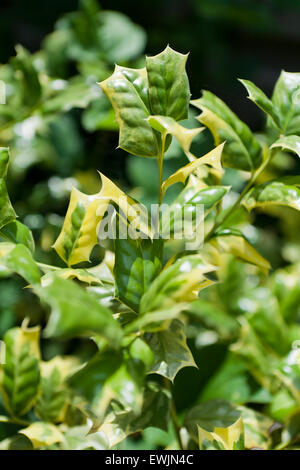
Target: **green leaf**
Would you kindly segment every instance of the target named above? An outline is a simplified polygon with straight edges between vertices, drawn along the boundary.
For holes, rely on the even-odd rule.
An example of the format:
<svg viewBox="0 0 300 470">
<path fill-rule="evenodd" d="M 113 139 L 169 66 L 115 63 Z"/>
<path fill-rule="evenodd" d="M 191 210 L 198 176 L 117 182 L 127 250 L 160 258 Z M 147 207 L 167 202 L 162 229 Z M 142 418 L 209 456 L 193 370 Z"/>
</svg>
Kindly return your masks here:
<svg viewBox="0 0 300 470">
<path fill-rule="evenodd" d="M 183 302 L 195 300 L 201 288 L 207 285 L 206 281 L 203 275 L 214 270 L 214 267 L 203 262 L 202 258 L 198 255 L 188 255 L 179 259 L 169 266 L 165 267 L 162 271 L 151 284 L 141 299 L 140 308 L 140 313 L 145 313 L 151 311 L 170 307 L 179 302 Z"/>
<path fill-rule="evenodd" d="M 16 244 L 20 244 L 25 245 L 33 254 L 35 247 L 33 236 L 31 231 L 28 227 L 17 220 L 9 223 L 4 226 L 0 231 L 0 237 L 2 237 L 6 240 L 10 241 Z"/>
<path fill-rule="evenodd" d="M 217 428 L 227 428 L 235 423 L 240 418 L 240 412 L 235 407 L 225 400 L 212 400 L 192 407 L 186 414 L 184 424 L 193 440 L 198 444 L 198 426 L 209 432 L 213 432 Z"/>
<path fill-rule="evenodd" d="M 296 135 L 291 135 L 289 136 L 284 136 L 280 138 L 275 142 L 271 145 L 271 148 L 275 148 L 279 147 L 283 149 L 283 150 L 287 150 L 296 153 L 300 158 L 300 137 Z"/>
<path fill-rule="evenodd" d="M 0 267 L 16 273 L 23 277 L 27 282 L 34 285 L 39 283 L 41 275 L 38 267 L 32 256 L 32 255 L 28 248 L 24 245 L 20 244 L 7 243 L 3 242 L 5 243 L 0 243 Z"/>
<path fill-rule="evenodd" d="M 139 239 L 133 239 L 129 237 L 124 239 L 117 237 L 115 241 L 115 259 L 114 272 L 117 290 L 116 295 L 120 300 L 134 310 L 138 311 L 141 298 L 154 278 L 157 276 L 161 269 L 162 244 L 161 240 Z"/>
<path fill-rule="evenodd" d="M 151 112 L 154 115 L 159 115 L 172 117 L 176 122 L 187 118 L 189 105 L 190 96 L 189 83 L 185 68 L 188 55 L 184 55 L 177 52 L 167 46 L 165 50 L 159 54 L 151 57 L 146 56 L 146 67 L 148 76 L 149 88 L 149 97 Z"/>
<path fill-rule="evenodd" d="M 262 161 L 262 154 L 260 144 L 254 136 L 248 126 L 237 117 L 228 107 L 223 101 L 208 91 L 204 91 L 201 99 L 191 101 L 191 104 L 202 110 L 202 114 L 198 118 L 201 123 L 208 127 L 212 134 L 216 145 L 226 141 L 223 154 L 223 165 L 229 167 L 252 172 L 259 167 Z"/>
<path fill-rule="evenodd" d="M 300 211 L 300 189 L 295 186 L 285 184 L 281 182 L 275 181 L 268 183 L 252 188 L 242 201 L 242 203 L 249 211 L 255 208 L 268 208 L 268 206 L 278 205 L 281 206 L 287 206 L 295 209 Z"/>
<path fill-rule="evenodd" d="M 270 295 L 266 287 L 264 292 L 260 293 L 259 304 L 255 310 L 247 315 L 247 320 L 255 332 L 261 339 L 263 343 L 274 351 L 281 355 L 287 353 L 290 347 L 290 341 L 288 328 L 282 317 L 278 307 L 277 299 Z"/>
<path fill-rule="evenodd" d="M 247 371 L 247 367 L 243 361 L 235 355 L 230 352 L 221 366 L 208 382 L 205 386 L 200 395 L 201 402 L 217 399 L 227 400 L 232 403 L 243 404 L 248 402 L 255 403 L 265 403 L 271 400 L 271 394 L 266 390 L 258 387 L 258 385 L 254 383 Z"/>
<path fill-rule="evenodd" d="M 279 112 L 276 106 L 265 94 L 262 90 L 258 88 L 255 84 L 248 80 L 244 80 L 240 79 L 239 81 L 243 84 L 248 92 L 248 98 L 252 101 L 261 109 L 268 115 L 271 117 L 277 127 L 280 128 L 280 121 Z"/>
<path fill-rule="evenodd" d="M 40 379 L 39 362 L 40 354 L 39 345 L 40 327 L 28 328 L 25 325 L 20 328 L 14 328 L 10 330 L 5 334 L 4 339 L 6 350 L 5 364 L 2 365 L 2 373 L 0 385 L 3 402 L 10 414 L 14 416 L 18 416 L 26 414 L 32 407 L 36 401 Z"/>
<path fill-rule="evenodd" d="M 148 97 L 148 82 L 146 69 L 132 69 L 116 66 L 113 75 L 99 84 L 111 102 L 115 112 L 117 121 L 120 127 L 119 140 L 119 146 L 128 152 L 138 156 L 147 157 L 155 157 L 158 153 L 158 145 L 155 133 L 146 119 L 150 115 Z"/>
<path fill-rule="evenodd" d="M 125 15 L 116 11 L 101 11 L 101 25 L 99 29 L 101 48 L 104 52 L 111 63 L 125 62 L 137 58 L 144 48 L 146 41 L 146 35 L 143 29 L 138 25 L 134 23 Z"/>
<path fill-rule="evenodd" d="M 75 76 L 67 81 L 64 87 L 53 96 L 46 100 L 41 106 L 41 110 L 43 114 L 58 113 L 67 112 L 74 108 L 85 108 L 96 98 L 101 99 L 100 90 L 98 94 L 95 90 L 83 77 Z"/>
<path fill-rule="evenodd" d="M 176 319 L 174 319 L 167 330 L 151 334 L 146 338 L 148 343 L 154 354 L 154 364 L 148 373 L 157 373 L 173 381 L 179 370 L 185 367 L 197 367 L 190 351 L 187 345 L 184 330 L 184 326 L 182 322 Z"/>
<path fill-rule="evenodd" d="M 12 206 L 8 195 L 7 190 L 5 179 L 7 171 L 9 159 L 8 149 L 0 146 L 0 229 L 7 224 L 14 220 L 16 216 L 15 212 Z"/>
<path fill-rule="evenodd" d="M 19 71 L 21 77 L 22 91 L 22 97 L 25 104 L 29 106 L 33 106 L 37 103 L 41 96 L 41 85 L 39 79 L 38 74 L 34 66 L 33 58 L 26 49 L 20 45 L 16 45 L 16 56 L 12 60 L 12 64 L 14 65 L 15 69 Z"/>
<path fill-rule="evenodd" d="M 117 411 L 109 415 L 99 430 L 104 433 L 109 443 L 109 447 L 112 447 L 124 440 L 128 436 L 135 433 L 143 431 L 149 427 L 155 427 L 167 431 L 170 419 L 170 395 L 168 391 L 157 384 L 157 383 L 149 382 L 146 387 L 143 398 L 143 403 L 141 412 L 137 417 L 131 410 L 127 411 Z"/>
<path fill-rule="evenodd" d="M 284 71 L 282 71 L 278 80 L 275 86 L 272 98 L 272 101 L 279 111 L 281 132 L 285 135 L 300 135 L 300 103 L 299 99 L 300 85 L 300 73 L 291 73 Z"/>
<path fill-rule="evenodd" d="M 40 287 L 36 286 L 35 290 L 39 297 L 51 307 L 52 311 L 45 332 L 46 337 L 69 337 L 98 334 L 109 341 L 115 347 L 119 346 L 122 335 L 122 331 L 120 326 L 116 320 L 112 317 L 112 312 L 107 308 L 99 304 L 97 298 L 93 294 L 86 291 L 72 281 L 53 276 L 46 287 Z"/>
</svg>

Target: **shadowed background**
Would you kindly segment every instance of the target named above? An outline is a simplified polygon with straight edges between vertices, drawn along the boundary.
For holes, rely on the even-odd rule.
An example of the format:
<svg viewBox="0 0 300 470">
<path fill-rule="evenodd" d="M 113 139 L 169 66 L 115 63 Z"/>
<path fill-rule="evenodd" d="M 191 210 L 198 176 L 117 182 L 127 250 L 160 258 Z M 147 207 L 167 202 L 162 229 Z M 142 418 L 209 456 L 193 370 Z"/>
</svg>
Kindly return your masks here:
<svg viewBox="0 0 300 470">
<path fill-rule="evenodd" d="M 274 82 L 283 67 L 287 71 L 299 71 L 300 19 L 300 3 L 296 0 L 185 0 L 157 0 L 145 1 L 101 0 L 102 9 L 119 10 L 146 29 L 148 39 L 145 52 L 151 54 L 160 52 L 167 43 L 181 52 L 191 51 L 188 66 L 193 97 L 198 97 L 202 88 L 208 88 L 225 100 L 244 119 L 256 130 L 260 125 L 260 114 L 255 107 L 244 100 L 245 92 L 242 86 L 236 81 L 237 77 L 245 77 L 253 81 L 268 93 L 271 92 Z M 6 62 L 14 53 L 14 45 L 19 42 L 33 52 L 39 49 L 43 38 L 53 30 L 54 23 L 62 14 L 75 10 L 78 5 L 77 0 L 56 0 L 41 2 L 39 0 L 15 1 L 2 0 L 0 7 L 0 62 Z"/>
</svg>

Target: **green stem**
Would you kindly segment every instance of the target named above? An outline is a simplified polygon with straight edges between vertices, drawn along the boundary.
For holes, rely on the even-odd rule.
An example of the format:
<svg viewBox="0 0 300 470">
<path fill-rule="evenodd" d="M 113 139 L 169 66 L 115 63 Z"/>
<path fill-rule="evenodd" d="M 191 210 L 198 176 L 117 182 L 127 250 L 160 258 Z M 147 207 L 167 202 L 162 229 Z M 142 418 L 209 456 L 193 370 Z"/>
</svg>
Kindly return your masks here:
<svg viewBox="0 0 300 470">
<path fill-rule="evenodd" d="M 274 153 L 271 151 L 268 156 L 263 163 L 257 170 L 256 172 L 253 172 L 251 177 L 249 181 L 243 190 L 238 198 L 232 206 L 219 221 L 217 220 L 212 228 L 205 237 L 205 242 L 212 238 L 216 231 L 225 221 L 239 206 L 241 202 L 256 181 L 258 177 L 264 170 L 267 165 L 270 161 Z"/>
<path fill-rule="evenodd" d="M 163 195 L 162 187 L 163 169 L 163 163 L 165 147 L 166 134 L 162 134 L 161 139 L 161 147 L 159 152 L 157 156 L 158 172 L 158 201 L 157 222 L 157 232 L 159 232 L 160 220 L 160 207 L 162 203 Z"/>
<path fill-rule="evenodd" d="M 180 427 L 178 421 L 177 414 L 171 387 L 170 381 L 166 378 L 164 378 L 164 382 L 165 386 L 168 390 L 170 393 L 171 399 L 171 403 L 170 408 L 171 418 L 174 428 L 178 444 L 180 450 L 184 450 L 184 448 L 180 433 Z"/>
<path fill-rule="evenodd" d="M 158 203 L 159 207 L 161 206 L 163 194 L 162 191 L 162 183 L 163 163 L 165 146 L 165 142 L 166 136 L 167 135 L 163 134 L 161 140 L 161 148 L 159 153 L 157 156 L 158 169 L 159 179 L 159 183 L 158 181 L 159 186 Z"/>
</svg>

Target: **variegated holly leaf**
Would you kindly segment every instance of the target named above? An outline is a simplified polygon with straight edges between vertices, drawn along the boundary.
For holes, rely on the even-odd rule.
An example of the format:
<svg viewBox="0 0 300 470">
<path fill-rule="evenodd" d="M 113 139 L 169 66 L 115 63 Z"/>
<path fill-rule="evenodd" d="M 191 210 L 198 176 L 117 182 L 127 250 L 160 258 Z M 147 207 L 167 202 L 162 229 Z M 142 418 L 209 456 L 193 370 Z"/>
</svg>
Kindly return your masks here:
<svg viewBox="0 0 300 470">
<path fill-rule="evenodd" d="M 190 350 L 186 342 L 186 337 L 184 331 L 184 326 L 182 322 L 175 318 L 171 323 L 168 329 L 147 335 L 147 341 L 154 355 L 154 363 L 148 373 L 155 373 L 163 376 L 173 381 L 179 370 L 185 367 L 197 367 Z"/>
<path fill-rule="evenodd" d="M 133 226 L 148 233 L 149 231 L 143 212 L 143 206 L 138 206 L 132 199 L 127 197 L 115 184 L 101 173 L 102 185 L 100 192 L 94 195 L 87 195 L 74 188 L 72 191 L 69 205 L 61 233 L 53 246 L 61 258 L 70 266 L 77 264 L 83 261 L 88 261 L 93 248 L 97 243 L 97 228 L 102 220 L 110 203 L 116 204 L 129 220 Z"/>
<path fill-rule="evenodd" d="M 119 138 L 119 146 L 131 154 L 144 157 L 156 157 L 161 150 L 161 140 L 159 135 L 150 125 L 147 119 L 150 115 L 158 115 L 170 117 L 177 121 L 187 118 L 190 96 L 188 79 L 185 69 L 187 57 L 173 50 L 168 46 L 163 52 L 155 56 L 146 58 L 146 67 L 142 69 L 133 69 L 116 65 L 113 75 L 99 84 L 104 92 L 112 103 L 120 129 Z M 165 151 L 170 143 L 170 139 L 165 146 Z"/>
<path fill-rule="evenodd" d="M 154 56 L 146 56 L 146 68 L 148 77 L 150 109 L 152 115 L 159 115 L 172 117 L 176 122 L 187 118 L 189 105 L 190 96 L 189 83 L 185 68 L 188 55 L 181 54 L 175 51 L 167 45 L 165 50 Z"/>
<path fill-rule="evenodd" d="M 238 118 L 222 100 L 210 92 L 204 91 L 202 97 L 199 99 L 191 101 L 191 104 L 202 110 L 202 114 L 198 118 L 201 123 L 208 127 L 212 134 L 216 145 L 226 141 L 224 149 L 222 161 L 225 166 L 241 170 L 249 171 L 253 172 L 259 167 L 262 162 L 262 153 L 260 145 L 258 141 L 252 133 L 248 126 Z"/>
<path fill-rule="evenodd" d="M 279 116 L 279 126 L 282 134 L 286 136 L 295 134 L 300 135 L 299 125 L 300 119 L 300 104 L 299 100 L 300 84 L 300 73 L 291 73 L 283 70 L 280 75 L 280 76 L 275 85 L 272 97 L 272 101 L 278 110 Z"/>
<path fill-rule="evenodd" d="M 19 221 L 15 220 L 3 226 L 0 232 L 0 239 L 2 238 L 6 241 L 12 242 L 16 244 L 20 244 L 25 245 L 33 254 L 35 247 L 35 245 L 32 233 L 30 229 Z"/>
<path fill-rule="evenodd" d="M 45 287 L 35 286 L 35 291 L 42 301 L 49 305 L 52 311 L 44 334 L 48 337 L 74 337 L 84 335 L 88 335 L 99 334 L 117 348 L 120 343 L 122 335 L 122 331 L 118 322 L 114 319 L 110 310 L 99 303 L 97 298 L 92 292 L 88 292 L 82 287 L 70 280 L 64 279 L 54 275 Z"/>
<path fill-rule="evenodd" d="M 52 445 L 56 443 L 60 443 L 64 441 L 64 437 L 61 431 L 54 425 L 50 423 L 46 422 L 34 422 L 26 428 L 19 431 L 19 433 L 25 435 L 32 443 L 35 449 L 45 448 Z"/>
<path fill-rule="evenodd" d="M 117 236 L 115 240 L 115 261 L 114 272 L 116 283 L 116 297 L 135 311 L 139 311 L 140 299 L 147 290 L 153 279 L 157 276 L 161 269 L 162 245 L 162 241 L 158 239 L 153 240 L 140 238 L 134 239 L 130 237 L 123 239 Z"/>
<path fill-rule="evenodd" d="M 5 362 L 2 366 L 0 385 L 1 392 L 4 405 L 10 414 L 14 416 L 20 416 L 26 414 L 36 402 L 40 380 L 40 372 L 39 367 L 40 351 L 39 347 L 40 327 L 28 328 L 25 323 L 21 328 L 13 328 L 6 333 L 4 337 L 5 349 Z"/>
<path fill-rule="evenodd" d="M 230 403 L 224 400 L 211 400 L 197 405 L 189 409 L 185 416 L 184 425 L 188 431 L 192 439 L 197 443 L 199 442 L 198 428 L 209 433 L 213 433 L 217 427 L 217 429 L 224 429 L 225 433 L 226 433 L 225 429 L 230 427 L 239 420 L 241 413 Z"/>
<path fill-rule="evenodd" d="M 221 172 L 223 171 L 221 163 L 221 157 L 224 145 L 224 142 L 207 154 L 202 157 L 196 159 L 178 170 L 173 174 L 163 183 L 162 188 L 164 194 L 171 185 L 179 182 L 184 184 L 189 176 L 193 173 L 197 171 L 200 167 L 204 165 L 208 165 L 212 167 Z"/>
<path fill-rule="evenodd" d="M 149 427 L 155 427 L 167 431 L 170 418 L 170 395 L 168 391 L 154 382 L 149 382 L 146 387 L 143 397 L 143 403 L 141 413 L 137 416 L 130 410 L 111 412 L 99 429 L 98 433 L 103 433 L 108 442 L 110 448 L 121 442 L 128 436 L 137 432 L 143 431 Z"/>
<path fill-rule="evenodd" d="M 244 426 L 245 444 L 245 449 L 259 448 L 265 450 L 270 449 L 271 441 L 271 437 L 269 431 L 274 423 L 274 421 L 266 415 L 249 408 L 242 406 L 238 407 L 239 412 L 240 411 Z"/>
<path fill-rule="evenodd" d="M 92 274 L 86 269 L 82 269 L 62 268 L 63 269 L 58 268 L 53 271 L 49 271 L 41 278 L 41 282 L 42 286 L 46 286 L 52 278 L 54 276 L 58 276 L 64 279 L 76 279 L 83 283 L 90 285 L 93 284 L 98 285 L 102 284 L 101 280 Z"/>
<path fill-rule="evenodd" d="M 140 312 L 144 313 L 160 309 L 165 309 L 174 305 L 179 302 L 189 302 L 196 299 L 200 290 L 210 284 L 210 281 L 205 278 L 204 274 L 214 271 L 215 267 L 207 263 L 198 255 L 188 255 L 179 259 L 172 264 L 164 268 L 162 271 L 151 284 L 141 299 L 140 308 Z"/>
<path fill-rule="evenodd" d="M 243 422 L 241 416 L 236 422 L 231 425 L 227 427 L 216 427 L 213 432 L 209 432 L 199 426 L 198 425 L 199 447 L 200 450 L 244 450 L 244 427 Z"/>
<path fill-rule="evenodd" d="M 181 125 L 174 119 L 170 117 L 162 116 L 153 116 L 149 116 L 147 119 L 152 128 L 161 133 L 164 137 L 170 135 L 176 138 L 185 153 L 189 155 L 190 148 L 193 140 L 200 132 L 204 130 L 204 127 L 192 129 L 186 128 Z"/>
<path fill-rule="evenodd" d="M 161 230 L 162 238 L 167 239 L 171 237 L 181 236 L 184 240 L 184 235 L 190 236 L 196 229 L 199 235 L 199 224 L 202 223 L 205 217 L 223 198 L 228 192 L 229 188 L 222 186 L 210 186 L 200 189 L 189 184 L 178 196 L 171 205 L 166 207 L 162 212 L 161 217 Z M 202 209 L 201 215 L 199 211 L 199 207 Z"/>
<path fill-rule="evenodd" d="M 103 81 L 99 84 L 111 102 L 116 115 L 120 130 L 119 137 L 119 146 L 127 152 L 138 156 L 147 157 L 155 157 L 158 153 L 158 141 L 154 131 L 149 124 L 146 119 L 150 114 L 150 110 L 148 98 L 148 80 L 146 68 L 140 69 L 132 69 L 116 65 L 113 75 Z"/>
<path fill-rule="evenodd" d="M 210 244 L 217 248 L 219 253 L 229 253 L 242 260 L 258 267 L 267 274 L 270 269 L 270 263 L 258 253 L 255 249 L 246 239 L 240 231 L 229 229 L 225 229 L 217 232 L 215 237 L 211 239 Z"/>
<path fill-rule="evenodd" d="M 285 136 L 281 137 L 271 145 L 271 148 L 281 148 L 284 150 L 290 151 L 296 153 L 300 158 L 300 137 L 297 135 L 288 135 L 290 136 Z"/>
<path fill-rule="evenodd" d="M 300 189 L 295 186 L 276 181 L 273 181 L 256 187 L 249 191 L 241 203 L 249 210 L 256 208 L 266 209 L 270 206 L 278 205 L 281 206 L 287 206 L 295 209 L 300 211 Z"/>
<path fill-rule="evenodd" d="M 248 80 L 239 80 L 245 87 L 248 92 L 248 98 L 252 101 L 272 119 L 276 127 L 280 129 L 280 117 L 278 108 L 272 100 L 268 98 L 262 90 L 258 88 L 255 84 Z"/>
<path fill-rule="evenodd" d="M 58 423 L 63 421 L 65 417 L 69 403 L 69 394 L 65 382 L 66 377 L 79 366 L 77 358 L 71 356 L 63 357 L 56 356 L 56 357 L 49 361 L 40 363 L 41 373 L 41 378 L 40 389 L 35 409 L 36 415 L 43 421 Z"/>
</svg>

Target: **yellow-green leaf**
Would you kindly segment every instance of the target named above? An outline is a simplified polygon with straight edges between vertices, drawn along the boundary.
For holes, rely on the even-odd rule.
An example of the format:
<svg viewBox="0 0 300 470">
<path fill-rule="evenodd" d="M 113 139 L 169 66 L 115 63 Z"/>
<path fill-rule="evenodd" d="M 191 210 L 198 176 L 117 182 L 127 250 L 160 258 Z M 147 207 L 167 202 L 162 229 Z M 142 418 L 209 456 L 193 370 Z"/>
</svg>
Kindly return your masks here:
<svg viewBox="0 0 300 470">
<path fill-rule="evenodd" d="M 235 423 L 230 426 L 226 427 L 216 427 L 213 432 L 209 432 L 199 426 L 198 425 L 199 446 L 200 450 L 240 450 L 244 449 L 244 427 L 243 422 L 241 416 Z"/>
<path fill-rule="evenodd" d="M 229 253 L 242 260 L 258 267 L 265 273 L 267 274 L 271 266 L 269 262 L 258 253 L 255 249 L 240 233 L 236 233 L 232 231 L 228 230 L 223 230 L 216 235 L 210 242 L 220 253 Z"/>
<path fill-rule="evenodd" d="M 162 188 L 164 193 L 170 186 L 176 183 L 180 182 L 184 184 L 187 178 L 199 168 L 203 165 L 208 165 L 214 168 L 219 171 L 222 171 L 221 158 L 224 142 L 207 154 L 191 162 L 178 170 L 173 174 L 163 183 Z"/>
<path fill-rule="evenodd" d="M 60 235 L 53 246 L 61 258 L 70 266 L 77 264 L 83 261 L 88 261 L 93 248 L 97 243 L 97 228 L 103 217 L 110 202 L 115 202 L 131 222 L 146 232 L 148 231 L 148 226 L 143 223 L 142 219 L 134 208 L 135 202 L 131 199 L 112 182 L 107 177 L 100 173 L 102 184 L 100 192 L 94 195 L 87 195 L 74 188 L 73 188 L 68 209 Z"/>
<path fill-rule="evenodd" d="M 50 271 L 41 278 L 41 282 L 42 286 L 46 286 L 52 278 L 54 274 L 64 279 L 77 279 L 80 281 L 89 285 L 94 284 L 102 284 L 101 280 L 92 274 L 87 271 L 89 270 L 83 269 L 78 269 L 67 268 L 63 269 L 57 269 L 54 271 Z"/>
<path fill-rule="evenodd" d="M 2 366 L 0 387 L 4 405 L 11 415 L 22 415 L 28 412 L 34 404 L 37 398 L 38 389 L 40 378 L 39 364 L 40 354 L 39 343 L 40 331 L 39 327 L 28 328 L 25 322 L 21 328 L 14 328 L 5 333 L 4 340 L 6 348 L 5 362 Z"/>
<path fill-rule="evenodd" d="M 44 422 L 35 422 L 26 428 L 19 431 L 19 433 L 23 434 L 30 439 L 35 449 L 50 446 L 56 443 L 64 442 L 64 437 L 60 430 L 54 425 L 50 423 Z"/>
<path fill-rule="evenodd" d="M 153 116 L 149 116 L 147 119 L 152 128 L 164 135 L 170 135 L 176 138 L 185 153 L 189 153 L 190 148 L 192 141 L 200 132 L 204 130 L 204 127 L 199 128 L 191 129 L 186 128 L 176 122 L 173 118 L 164 116 L 155 115 Z"/>
</svg>

